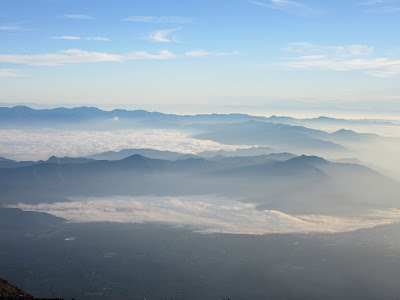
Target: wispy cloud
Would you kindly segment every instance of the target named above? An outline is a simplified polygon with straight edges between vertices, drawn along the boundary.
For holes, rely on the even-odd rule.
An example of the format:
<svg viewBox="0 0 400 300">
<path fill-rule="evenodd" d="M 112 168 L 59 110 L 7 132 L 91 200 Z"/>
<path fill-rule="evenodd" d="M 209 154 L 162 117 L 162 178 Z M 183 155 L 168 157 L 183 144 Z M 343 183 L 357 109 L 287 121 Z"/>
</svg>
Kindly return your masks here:
<svg viewBox="0 0 400 300">
<path fill-rule="evenodd" d="M 72 36 L 59 36 L 55 37 L 50 37 L 51 39 L 55 39 L 70 40 L 80 40 L 80 37 Z"/>
<path fill-rule="evenodd" d="M 294 42 L 290 43 L 283 48 L 285 51 L 297 53 L 310 55 L 314 54 L 325 55 L 348 56 L 368 56 L 373 54 L 374 48 L 370 46 L 357 44 L 352 45 L 336 46 L 330 46 L 316 45 L 311 43 L 305 42 Z"/>
<path fill-rule="evenodd" d="M 29 76 L 31 75 L 23 74 L 19 73 L 19 71 L 14 69 L 0 69 L 0 77 L 24 77 Z"/>
<path fill-rule="evenodd" d="M 303 69 L 325 69 L 337 71 L 347 71 L 360 70 L 364 71 L 369 75 L 379 77 L 388 77 L 400 74 L 400 59 L 393 59 L 381 57 L 371 57 L 374 53 L 374 48 L 366 45 L 325 46 L 316 45 L 302 42 L 303 43 L 291 43 L 282 49 L 297 54 L 300 56 L 288 58 L 286 65 L 292 68 Z"/>
<path fill-rule="evenodd" d="M 286 64 L 290 67 L 302 69 L 310 69 L 315 68 L 328 69 L 338 71 L 346 71 L 361 70 L 365 71 L 369 75 L 377 77 L 389 77 L 400 74 L 400 60 L 394 60 L 386 58 L 360 59 L 339 60 L 329 59 L 317 59 L 301 58 L 301 57 L 296 61 L 292 61 Z"/>
<path fill-rule="evenodd" d="M 84 39 L 88 40 L 101 41 L 110 41 L 110 39 L 105 37 L 88 37 Z"/>
<path fill-rule="evenodd" d="M 54 37 L 49 37 L 52 39 L 70 40 L 86 40 L 103 41 L 111 41 L 107 38 L 103 37 L 89 37 L 83 38 L 76 36 L 58 36 Z"/>
<path fill-rule="evenodd" d="M 195 23 L 194 19 L 185 17 L 173 16 L 156 17 L 152 16 L 132 16 L 122 19 L 125 21 L 141 22 L 152 23 L 175 23 L 179 24 Z"/>
<path fill-rule="evenodd" d="M 370 0 L 364 2 L 358 3 L 361 5 L 365 7 L 365 12 L 369 13 L 388 14 L 393 13 L 400 12 L 400 4 L 398 0 Z"/>
<path fill-rule="evenodd" d="M 69 49 L 53 53 L 37 54 L 0 54 L 0 63 L 23 64 L 33 66 L 57 66 L 66 64 L 89 63 L 112 62 L 119 62 L 133 60 L 164 60 L 182 57 L 195 57 L 218 56 L 236 55 L 240 53 L 236 51 L 232 52 L 216 52 L 201 50 L 188 51 L 183 54 L 178 55 L 168 50 L 162 50 L 155 53 L 150 53 L 146 51 L 135 51 L 122 54 L 109 53 L 103 52 L 87 51 L 79 49 Z"/>
<path fill-rule="evenodd" d="M 1 27 L 0 25 L 0 30 L 4 31 L 8 31 L 19 30 L 22 28 L 20 26 L 6 25 L 2 25 Z"/>
<path fill-rule="evenodd" d="M 64 17 L 67 18 L 71 19 L 88 20 L 92 20 L 95 18 L 93 17 L 88 15 L 78 14 L 65 14 Z"/>
<path fill-rule="evenodd" d="M 228 52 L 217 52 L 207 51 L 202 49 L 198 49 L 198 50 L 189 51 L 185 52 L 185 56 L 192 57 L 198 57 L 217 56 L 223 56 L 238 55 L 239 53 L 238 51 Z"/>
<path fill-rule="evenodd" d="M 179 42 L 174 34 L 177 30 L 178 29 L 167 29 L 165 30 L 160 30 L 150 33 L 148 38 L 153 41 L 158 42 L 168 42 L 166 43 L 173 42 Z"/>
<path fill-rule="evenodd" d="M 249 3 L 251 3 L 255 5 L 264 7 L 272 9 L 279 10 L 292 14 L 305 16 L 315 14 L 316 10 L 307 5 L 300 2 L 288 0 L 259 0 L 261 1 L 254 0 L 250 0 Z"/>
<path fill-rule="evenodd" d="M 161 51 L 160 51 L 156 54 L 152 54 L 145 51 L 133 52 L 125 56 L 125 59 L 130 60 L 143 60 L 147 59 L 156 60 L 163 60 L 176 58 L 176 55 L 171 52 L 167 50 L 163 50 Z"/>
<path fill-rule="evenodd" d="M 175 57 L 175 55 L 167 50 L 161 51 L 155 55 L 144 51 L 142 52 L 133 52 L 126 54 L 116 54 L 100 52 L 93 52 L 76 49 L 70 49 L 54 53 L 43 54 L 23 55 L 16 54 L 6 55 L 0 55 L 0 63 L 7 63 L 22 64 L 34 66 L 54 66 L 66 64 L 79 63 L 111 62 L 119 62 L 128 60 L 151 59 L 170 59 Z"/>
</svg>

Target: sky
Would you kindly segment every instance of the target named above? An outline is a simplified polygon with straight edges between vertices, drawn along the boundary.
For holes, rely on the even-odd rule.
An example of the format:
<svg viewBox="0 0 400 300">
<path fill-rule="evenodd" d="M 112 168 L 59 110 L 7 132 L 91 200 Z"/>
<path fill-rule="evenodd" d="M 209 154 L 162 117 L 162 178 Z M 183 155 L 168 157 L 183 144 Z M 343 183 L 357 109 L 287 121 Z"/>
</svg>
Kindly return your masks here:
<svg viewBox="0 0 400 300">
<path fill-rule="evenodd" d="M 392 115 L 400 114 L 400 0 L 205 0 L 199 1 L 163 0 L 0 0 L 0 103 L 33 103 L 57 106 L 93 105 L 103 107 L 160 105 L 164 107 L 169 105 L 185 107 L 189 105 L 224 107 L 232 106 L 282 110 L 305 110 L 365 112 Z"/>
</svg>

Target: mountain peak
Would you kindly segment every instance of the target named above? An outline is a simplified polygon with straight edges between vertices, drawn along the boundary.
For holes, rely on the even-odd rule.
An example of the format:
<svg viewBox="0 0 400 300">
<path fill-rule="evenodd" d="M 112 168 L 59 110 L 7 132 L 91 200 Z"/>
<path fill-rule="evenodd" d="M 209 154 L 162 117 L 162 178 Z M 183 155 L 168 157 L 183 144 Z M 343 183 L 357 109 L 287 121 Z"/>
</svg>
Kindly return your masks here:
<svg viewBox="0 0 400 300">
<path fill-rule="evenodd" d="M 142 155 L 138 154 L 134 154 L 134 155 L 129 156 L 121 160 L 126 161 L 131 161 L 135 160 L 142 161 L 148 160 L 150 159 Z"/>
<path fill-rule="evenodd" d="M 333 133 L 335 135 L 350 136 L 354 136 L 358 134 L 358 133 L 352 130 L 342 129 L 339 130 Z"/>
<path fill-rule="evenodd" d="M 330 163 L 328 161 L 323 158 L 317 156 L 313 156 L 302 155 L 290 159 L 286 162 L 299 163 L 305 163 L 314 165 L 318 165 Z"/>
</svg>

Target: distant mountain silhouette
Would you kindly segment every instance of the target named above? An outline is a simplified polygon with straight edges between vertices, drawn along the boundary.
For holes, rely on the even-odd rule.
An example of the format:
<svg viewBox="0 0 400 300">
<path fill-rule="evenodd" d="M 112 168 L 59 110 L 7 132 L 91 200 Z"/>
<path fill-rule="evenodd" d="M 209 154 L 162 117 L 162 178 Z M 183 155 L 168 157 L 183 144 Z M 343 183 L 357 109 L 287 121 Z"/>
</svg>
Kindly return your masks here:
<svg viewBox="0 0 400 300">
<path fill-rule="evenodd" d="M 248 122 L 223 125 L 208 133 L 196 135 L 195 138 L 205 140 L 210 140 L 226 144 L 265 145 L 273 147 L 296 149 L 331 150 L 329 151 L 345 151 L 346 149 L 342 146 L 329 141 L 330 137 L 329 133 L 300 126 L 293 126 L 284 124 L 249 121 Z"/>
<path fill-rule="evenodd" d="M 289 117 L 281 116 L 270 116 L 269 121 L 286 124 L 293 125 L 303 125 L 307 126 L 307 124 L 320 125 L 336 125 L 334 126 L 353 125 L 357 124 L 364 125 L 394 125 L 396 124 L 389 121 L 376 120 L 366 119 L 342 119 L 323 116 L 312 118 L 298 119 Z"/>
<path fill-rule="evenodd" d="M 109 151 L 101 153 L 91 155 L 87 156 L 87 158 L 99 160 L 120 160 L 128 157 L 134 155 L 138 154 L 144 156 L 148 158 L 158 159 L 171 160 L 185 159 L 186 158 L 195 157 L 195 155 L 186 154 L 175 152 L 167 151 L 163 151 L 152 149 L 125 149 L 118 151 Z"/>
<path fill-rule="evenodd" d="M 346 158 L 334 159 L 330 159 L 331 162 L 338 163 L 347 163 L 354 164 L 365 165 L 365 163 L 364 163 L 358 159 L 354 157 L 350 158 Z"/>
<path fill-rule="evenodd" d="M 231 151 L 227 150 L 209 151 L 205 151 L 198 153 L 199 156 L 206 157 L 206 158 L 213 157 L 220 155 L 225 157 L 240 156 L 256 156 L 273 154 L 275 150 L 269 147 L 252 147 L 250 148 L 239 148 Z"/>
<path fill-rule="evenodd" d="M 265 117 L 252 116 L 245 114 L 230 114 L 188 115 L 181 115 L 167 114 L 156 112 L 150 112 L 143 110 L 132 110 L 117 109 L 110 111 L 104 111 L 94 107 L 61 108 L 47 109 L 34 109 L 24 106 L 17 106 L 12 108 L 4 107 L 0 107 L 0 125 L 6 127 L 16 126 L 52 124 L 54 125 L 61 124 L 79 125 L 82 126 L 86 123 L 91 122 L 98 122 L 99 127 L 105 120 L 108 125 L 113 124 L 116 126 L 119 124 L 124 125 L 131 123 L 145 127 L 153 127 L 158 123 L 160 128 L 173 126 L 177 124 L 184 124 L 200 122 L 240 122 L 250 120 L 266 120 Z M 114 121 L 114 117 L 118 117 L 118 122 L 110 123 Z"/>
<path fill-rule="evenodd" d="M 51 125 L 57 128 L 61 126 L 79 126 L 79 128 L 86 126 L 97 128 L 123 128 L 127 127 L 164 128 L 172 128 L 190 125 L 195 128 L 197 123 L 201 126 L 207 125 L 237 123 L 251 121 L 269 122 L 293 125 L 322 124 L 348 125 L 351 124 L 367 124 L 396 125 L 392 123 L 370 120 L 349 120 L 324 117 L 309 119 L 297 119 L 289 117 L 280 117 L 276 116 L 266 117 L 235 113 L 229 114 L 208 114 L 186 115 L 168 114 L 157 112 L 151 112 L 143 110 L 131 110 L 117 109 L 110 111 L 106 111 L 93 107 L 60 108 L 48 109 L 35 109 L 25 106 L 17 106 L 13 107 L 0 107 L 0 126 L 5 127 L 28 126 L 46 126 Z"/>
<path fill-rule="evenodd" d="M 228 168 L 246 167 L 259 165 L 272 164 L 278 162 L 282 162 L 290 159 L 297 156 L 289 153 L 274 153 L 269 155 L 249 156 L 233 156 L 227 157 L 219 155 L 209 158 L 209 160 L 216 161 L 222 164 Z"/>
<path fill-rule="evenodd" d="M 279 210 L 292 213 L 344 213 L 361 209 L 399 207 L 398 200 L 400 185 L 386 177 L 366 167 L 355 164 L 332 163 L 320 157 L 303 155 L 296 157 L 287 153 L 247 157 L 229 157 L 217 156 L 209 159 L 197 158 L 182 159 L 173 161 L 147 158 L 140 155 L 133 155 L 117 161 L 96 160 L 85 163 L 74 163 L 60 164 L 45 162 L 25 167 L 11 168 L 0 168 L 0 204 L 52 202 L 68 201 L 64 199 L 73 196 L 152 195 L 186 195 L 221 194 L 234 198 L 244 198 L 258 204 L 269 203 L 266 208 Z"/>
<path fill-rule="evenodd" d="M 326 160 L 320 157 L 316 156 L 310 156 L 303 155 L 295 157 L 289 159 L 284 163 L 288 164 L 301 166 L 299 165 L 302 165 L 307 164 L 315 166 L 317 166 L 329 164 L 330 163 Z"/>
<path fill-rule="evenodd" d="M 216 157 L 238 157 L 261 156 L 268 156 L 268 159 L 274 159 L 279 160 L 288 159 L 294 157 L 295 155 L 288 153 L 272 153 L 272 148 L 264 147 L 252 147 L 254 148 L 242 149 L 238 149 L 230 151 L 225 150 L 211 151 L 206 151 L 195 154 L 187 154 L 176 152 L 156 150 L 154 149 L 125 149 L 118 151 L 109 151 L 85 156 L 90 159 L 101 160 L 119 160 L 138 154 L 148 158 L 168 160 L 174 161 L 175 160 L 182 160 L 190 158 L 207 158 L 215 160 Z"/>
<path fill-rule="evenodd" d="M 375 134 L 363 133 L 358 133 L 352 130 L 348 130 L 342 129 L 332 133 L 331 135 L 334 139 L 344 141 L 354 141 L 352 142 L 359 141 L 365 141 L 380 138 L 380 136 Z"/>
<path fill-rule="evenodd" d="M 2 157 L 0 157 L 0 168 L 14 168 L 31 166 L 45 163 L 60 164 L 82 164 L 87 163 L 93 161 L 93 159 L 83 158 L 59 157 L 53 156 L 48 159 L 49 160 L 43 161 L 45 160 L 33 161 L 18 161 L 12 160 Z"/>
</svg>

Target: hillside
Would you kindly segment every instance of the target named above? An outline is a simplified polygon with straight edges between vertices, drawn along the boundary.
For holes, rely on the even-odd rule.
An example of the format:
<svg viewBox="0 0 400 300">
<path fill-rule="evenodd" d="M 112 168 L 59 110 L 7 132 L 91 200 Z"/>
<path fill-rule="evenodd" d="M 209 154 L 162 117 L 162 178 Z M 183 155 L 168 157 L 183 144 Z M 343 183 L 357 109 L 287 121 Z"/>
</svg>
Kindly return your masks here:
<svg viewBox="0 0 400 300">
<path fill-rule="evenodd" d="M 0 300 L 17 300 L 15 299 L 22 300 L 64 300 L 60 298 L 37 298 L 31 295 L 12 285 L 5 280 L 0 278 Z"/>
</svg>

